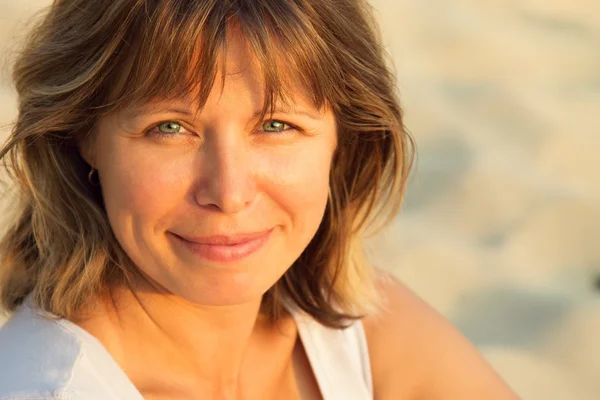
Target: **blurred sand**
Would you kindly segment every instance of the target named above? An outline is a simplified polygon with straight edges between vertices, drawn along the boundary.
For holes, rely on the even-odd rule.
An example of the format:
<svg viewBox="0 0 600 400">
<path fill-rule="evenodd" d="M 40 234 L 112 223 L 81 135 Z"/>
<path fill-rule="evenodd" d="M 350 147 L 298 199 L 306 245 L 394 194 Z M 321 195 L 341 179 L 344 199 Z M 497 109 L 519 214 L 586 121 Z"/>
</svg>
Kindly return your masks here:
<svg viewBox="0 0 600 400">
<path fill-rule="evenodd" d="M 600 293 L 594 283 L 600 276 L 600 81 L 600 2 L 593 0 L 459 0 L 455 1 L 377 0 L 373 3 L 380 12 L 385 38 L 397 66 L 399 87 L 404 101 L 407 124 L 418 143 L 419 162 L 410 184 L 404 211 L 384 237 L 373 241 L 374 255 L 380 264 L 389 268 L 450 319 L 481 349 L 498 371 L 525 399 L 600 399 Z"/>
<path fill-rule="evenodd" d="M 371 241 L 372 255 L 379 265 L 391 270 L 452 321 L 479 347 L 486 357 L 523 398 L 545 400 L 600 399 L 600 291 L 595 283 L 600 277 L 600 51 L 600 3 L 596 0 L 373 0 L 381 19 L 385 41 L 396 64 L 407 124 L 419 146 L 418 166 L 411 180 L 403 212 L 386 233 Z M 4 53 L 24 31 L 15 26 L 49 1 L 45 0 L 0 0 L 0 50 Z M 0 87 L 0 125 L 8 124 L 15 116 L 14 100 L 5 76 Z"/>
</svg>

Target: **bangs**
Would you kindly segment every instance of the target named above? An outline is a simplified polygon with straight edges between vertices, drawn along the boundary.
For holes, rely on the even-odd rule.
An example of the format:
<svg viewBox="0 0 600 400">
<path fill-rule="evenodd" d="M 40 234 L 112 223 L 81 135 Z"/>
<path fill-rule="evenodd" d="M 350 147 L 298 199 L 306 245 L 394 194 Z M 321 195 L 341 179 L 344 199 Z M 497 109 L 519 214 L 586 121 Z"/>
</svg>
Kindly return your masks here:
<svg viewBox="0 0 600 400">
<path fill-rule="evenodd" d="M 201 109 L 205 104 L 218 76 L 225 77 L 226 65 L 225 55 L 230 35 L 240 34 L 257 62 L 264 81 L 264 100 L 260 120 L 273 111 L 276 103 L 290 104 L 292 88 L 299 90 L 317 109 L 346 102 L 342 94 L 345 90 L 337 86 L 344 82 L 339 64 L 318 30 L 318 15 L 308 4 L 300 5 L 291 0 L 221 0 L 203 1 L 176 0 L 168 2 L 146 1 L 131 11 L 121 44 L 116 54 L 108 82 L 117 85 L 102 92 L 111 93 L 105 101 L 108 112 L 125 107 L 142 105 L 157 100 L 192 98 Z M 226 80 L 221 79 L 221 91 Z"/>
</svg>

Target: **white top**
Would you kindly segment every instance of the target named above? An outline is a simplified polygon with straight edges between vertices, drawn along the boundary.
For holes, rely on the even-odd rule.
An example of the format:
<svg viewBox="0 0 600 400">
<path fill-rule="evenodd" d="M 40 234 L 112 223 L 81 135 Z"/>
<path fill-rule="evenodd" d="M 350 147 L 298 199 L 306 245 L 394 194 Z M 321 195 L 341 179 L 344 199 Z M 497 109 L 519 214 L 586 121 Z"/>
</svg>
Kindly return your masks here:
<svg viewBox="0 0 600 400">
<path fill-rule="evenodd" d="M 70 400 L 143 400 L 142 396 L 108 352 L 96 338 L 75 324 L 32 308 L 27 302 L 17 310 L 0 330 L 0 400 L 47 400 L 51 399 Z M 364 400 L 373 398 L 371 374 L 366 340 L 362 324 L 359 320 L 344 330 L 326 328 L 304 313 L 292 311 L 298 331 L 324 400 Z"/>
</svg>

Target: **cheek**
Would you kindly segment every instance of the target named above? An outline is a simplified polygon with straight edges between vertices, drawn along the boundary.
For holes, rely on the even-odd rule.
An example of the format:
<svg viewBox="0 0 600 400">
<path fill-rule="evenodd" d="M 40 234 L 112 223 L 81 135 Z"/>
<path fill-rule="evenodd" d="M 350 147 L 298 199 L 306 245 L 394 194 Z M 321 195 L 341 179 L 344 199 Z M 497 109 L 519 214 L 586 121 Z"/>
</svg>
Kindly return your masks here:
<svg viewBox="0 0 600 400">
<path fill-rule="evenodd" d="M 271 164 L 269 165 L 270 185 L 269 195 L 286 213 L 291 219 L 293 229 L 297 231 L 303 231 L 312 236 L 320 223 L 327 203 L 329 188 L 329 175 L 332 153 L 327 146 L 315 146 L 304 149 L 297 149 L 292 153 L 271 159 Z"/>
<path fill-rule="evenodd" d="M 160 218 L 179 205 L 184 197 L 189 178 L 188 168 L 183 167 L 185 161 L 179 157 L 175 160 L 167 158 L 154 156 L 148 152 L 133 151 L 128 154 L 114 154 L 101 173 L 102 187 L 106 209 L 111 222 L 120 229 L 124 229 L 123 224 L 137 224 L 156 223 Z"/>
</svg>

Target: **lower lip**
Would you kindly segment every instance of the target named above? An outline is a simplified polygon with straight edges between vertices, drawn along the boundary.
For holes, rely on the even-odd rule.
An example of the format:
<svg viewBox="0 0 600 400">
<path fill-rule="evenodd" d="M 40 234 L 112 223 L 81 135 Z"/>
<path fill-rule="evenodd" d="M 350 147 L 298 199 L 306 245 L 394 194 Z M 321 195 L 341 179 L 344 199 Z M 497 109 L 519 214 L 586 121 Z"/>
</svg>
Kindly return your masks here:
<svg viewBox="0 0 600 400">
<path fill-rule="evenodd" d="M 241 260 L 260 250 L 266 243 L 270 237 L 272 230 L 270 230 L 263 235 L 257 238 L 242 243 L 231 245 L 225 245 L 207 244 L 191 242 L 173 234 L 173 236 L 191 252 L 200 257 L 213 262 L 222 263 L 230 263 Z"/>
</svg>

